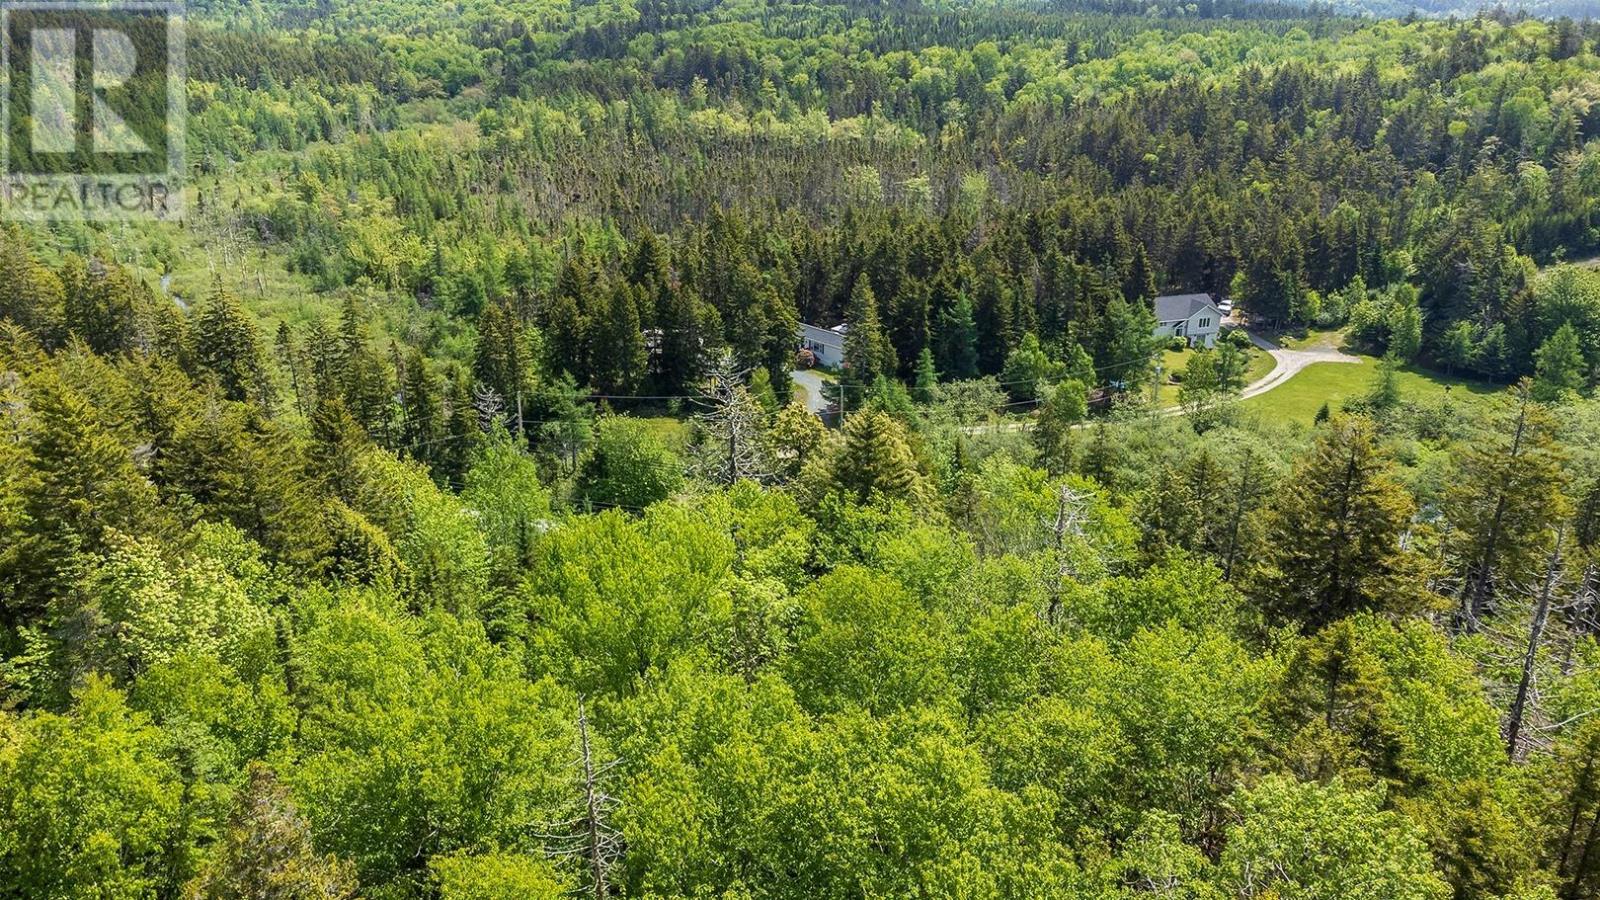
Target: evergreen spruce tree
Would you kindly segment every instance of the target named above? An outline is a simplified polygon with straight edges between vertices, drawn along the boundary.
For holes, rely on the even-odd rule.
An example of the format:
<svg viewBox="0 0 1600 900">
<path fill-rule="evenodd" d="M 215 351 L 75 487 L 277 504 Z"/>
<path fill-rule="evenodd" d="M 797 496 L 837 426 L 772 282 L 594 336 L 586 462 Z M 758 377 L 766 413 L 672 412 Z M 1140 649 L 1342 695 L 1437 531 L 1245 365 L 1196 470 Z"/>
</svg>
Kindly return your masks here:
<svg viewBox="0 0 1600 900">
<path fill-rule="evenodd" d="M 686 396 L 702 376 L 705 354 L 706 336 L 699 302 L 687 287 L 667 285 L 659 288 L 656 297 L 656 312 L 660 341 L 653 362 L 656 390 L 663 395 Z"/>
<path fill-rule="evenodd" d="M 444 398 L 443 416 L 445 421 L 444 430 L 438 449 L 431 456 L 436 480 L 446 485 L 460 485 L 483 437 L 476 409 L 473 404 L 471 390 L 463 376 L 449 382 Z"/>
<path fill-rule="evenodd" d="M 234 294 L 225 288 L 219 278 L 214 283 L 212 292 L 197 316 L 194 332 L 194 351 L 197 362 L 215 376 L 224 396 L 233 401 L 251 401 L 270 409 L 274 392 L 267 366 L 264 346 L 257 326 Z"/>
<path fill-rule="evenodd" d="M 1494 610 L 1496 598 L 1510 585 L 1526 583 L 1538 570 L 1552 535 L 1552 525 L 1566 515 L 1564 455 L 1556 440 L 1557 423 L 1546 408 L 1533 399 L 1531 385 L 1524 380 L 1496 412 L 1489 425 L 1463 447 L 1457 471 L 1444 497 L 1443 510 L 1452 527 L 1450 545 L 1459 568 L 1459 625 L 1470 630 L 1477 628 L 1481 618 Z"/>
<path fill-rule="evenodd" d="M 1264 603 L 1278 614 L 1297 621 L 1310 630 L 1362 609 L 1403 608 L 1416 596 L 1417 586 L 1407 581 L 1414 568 L 1400 542 L 1414 510 L 1413 501 L 1396 478 L 1393 464 L 1379 446 L 1373 422 L 1355 416 L 1337 416 L 1323 429 L 1306 455 L 1300 460 L 1273 509 L 1270 527 L 1270 556 L 1260 578 L 1259 592 Z"/>
<path fill-rule="evenodd" d="M 322 399 L 310 419 L 311 443 L 308 465 L 309 475 L 330 494 L 349 504 L 354 502 L 358 486 L 356 468 L 359 457 L 371 446 L 369 437 L 345 406 L 341 397 L 331 396 Z"/>
<path fill-rule="evenodd" d="M 845 318 L 848 328 L 844 340 L 844 357 L 849 383 L 855 385 L 870 386 L 881 376 L 894 375 L 897 368 L 894 350 L 880 322 L 875 295 L 867 277 L 858 277 L 852 290 Z"/>
<path fill-rule="evenodd" d="M 965 292 L 957 291 L 953 306 L 941 313 L 937 341 L 939 370 L 950 380 L 965 380 L 977 377 L 978 373 L 977 328 L 970 299 Z"/>
<path fill-rule="evenodd" d="M 375 441 L 387 442 L 393 413 L 394 377 L 391 364 L 373 345 L 362 303 L 352 296 L 346 302 L 342 312 L 338 342 L 337 372 L 344 409 Z"/>
<path fill-rule="evenodd" d="M 479 336 L 474 359 L 473 374 L 476 384 L 493 391 L 502 401 L 506 424 L 513 432 L 522 427 L 533 392 L 536 388 L 535 369 L 527 336 L 521 322 L 510 308 L 493 302 L 485 308 L 479 319 Z"/>
<path fill-rule="evenodd" d="M 589 379 L 587 340 L 587 321 L 578 298 L 566 293 L 559 292 L 543 306 L 541 324 L 544 341 L 546 370 L 554 375 L 565 372 L 581 383 L 587 383 Z"/>
<path fill-rule="evenodd" d="M 63 339 L 65 307 L 64 287 L 59 276 L 38 262 L 25 237 L 12 225 L 0 234 L 0 286 L 0 320 L 9 320 L 29 331 L 46 347 L 56 346 Z"/>
<path fill-rule="evenodd" d="M 939 374 L 935 366 L 932 350 L 924 346 L 918 355 L 915 373 L 915 379 L 912 395 L 916 402 L 926 404 L 933 402 L 937 392 L 939 381 Z"/>
<path fill-rule="evenodd" d="M 19 479 L 16 489 L 23 516 L 16 545 L 0 550 L 0 574 L 12 589 L 0 593 L 15 598 L 3 612 L 3 623 L 13 627 L 37 616 L 51 598 L 63 591 L 79 556 L 103 553 L 111 530 L 135 535 L 152 524 L 156 496 L 152 485 L 135 467 L 131 450 L 118 435 L 106 428 L 88 399 L 49 368 L 30 380 L 29 406 L 32 422 L 26 442 L 25 468 L 10 475 Z"/>
<path fill-rule="evenodd" d="M 602 393 L 627 395 L 635 392 L 648 367 L 648 355 L 639 315 L 639 298 L 635 289 L 623 281 L 613 287 L 602 311 L 593 318 L 590 331 L 591 371 L 593 384 Z"/>
<path fill-rule="evenodd" d="M 843 428 L 843 439 L 831 464 L 832 483 L 852 494 L 860 502 L 878 496 L 888 499 L 915 500 L 922 488 L 922 477 L 902 427 L 892 417 L 870 409 L 850 417 Z"/>
<path fill-rule="evenodd" d="M 246 784 L 237 797 L 223 836 L 203 871 L 186 887 L 185 896 L 194 900 L 341 900 L 355 895 L 356 881 L 354 867 L 346 861 L 316 853 L 308 824 L 299 813 L 289 795 L 265 763 L 250 764 Z"/>
<path fill-rule="evenodd" d="M 430 365 L 420 351 L 413 350 L 406 361 L 401 393 L 402 405 L 401 452 L 433 468 L 442 457 L 446 431 L 445 411 L 436 377 L 432 373 Z"/>
</svg>

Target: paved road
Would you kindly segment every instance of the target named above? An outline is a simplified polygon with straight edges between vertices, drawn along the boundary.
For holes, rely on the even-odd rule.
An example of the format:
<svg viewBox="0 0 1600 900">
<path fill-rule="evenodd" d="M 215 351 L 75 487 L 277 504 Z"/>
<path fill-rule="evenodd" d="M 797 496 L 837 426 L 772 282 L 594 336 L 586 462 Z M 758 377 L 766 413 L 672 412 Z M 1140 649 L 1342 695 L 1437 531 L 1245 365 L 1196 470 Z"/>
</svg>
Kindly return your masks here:
<svg viewBox="0 0 1600 900">
<path fill-rule="evenodd" d="M 1245 387 L 1240 394 L 1241 399 L 1253 397 L 1278 387 L 1292 378 L 1307 366 L 1317 363 L 1359 363 L 1360 359 L 1333 348 L 1298 350 L 1283 348 L 1269 339 L 1253 332 L 1247 332 L 1253 344 L 1257 347 L 1268 352 L 1276 362 L 1274 369 L 1264 378 Z"/>
<path fill-rule="evenodd" d="M 803 397 L 808 409 L 819 416 L 828 411 L 831 405 L 827 396 L 826 383 L 814 371 L 804 370 L 793 370 L 790 377 L 796 386 L 803 389 L 800 393 Z"/>
</svg>

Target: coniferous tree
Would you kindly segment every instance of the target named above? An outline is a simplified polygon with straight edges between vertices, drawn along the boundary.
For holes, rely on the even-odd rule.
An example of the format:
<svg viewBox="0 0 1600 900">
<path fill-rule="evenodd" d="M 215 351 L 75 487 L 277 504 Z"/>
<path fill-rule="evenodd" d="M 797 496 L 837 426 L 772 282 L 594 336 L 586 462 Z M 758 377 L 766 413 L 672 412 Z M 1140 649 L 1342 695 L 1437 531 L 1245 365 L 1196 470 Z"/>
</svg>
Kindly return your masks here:
<svg viewBox="0 0 1600 900">
<path fill-rule="evenodd" d="M 932 350 L 924 346 L 918 355 L 912 397 L 916 402 L 924 404 L 932 403 L 935 397 L 940 379 L 935 364 Z"/>
<path fill-rule="evenodd" d="M 346 302 L 342 312 L 338 342 L 337 376 L 344 409 L 376 442 L 387 442 L 393 412 L 394 378 L 391 365 L 373 344 L 362 303 L 352 296 Z"/>
<path fill-rule="evenodd" d="M 949 379 L 958 381 L 978 377 L 977 329 L 970 299 L 964 291 L 956 291 L 952 307 L 941 312 L 937 342 L 939 370 Z"/>
<path fill-rule="evenodd" d="M 0 289 L 0 320 L 8 319 L 26 329 L 47 347 L 57 345 L 63 338 L 65 307 L 64 287 L 58 275 L 39 263 L 31 247 L 21 233 L 13 227 L 0 234 L 0 281 L 5 287 Z"/>
<path fill-rule="evenodd" d="M 891 340 L 896 357 L 902 368 L 914 365 L 930 347 L 930 291 L 925 281 L 908 275 L 900 281 L 899 293 L 894 297 L 892 313 L 889 317 Z M 905 374 L 916 375 L 914 370 Z"/>
<path fill-rule="evenodd" d="M 828 432 L 821 419 L 797 398 L 782 408 L 774 419 L 769 437 L 772 445 L 775 475 L 779 481 L 788 481 L 798 477 L 802 470 L 825 446 L 828 439 Z"/>
<path fill-rule="evenodd" d="M 311 444 L 307 462 L 308 474 L 330 494 L 349 504 L 354 502 L 358 485 L 356 468 L 359 458 L 371 445 L 369 436 L 348 410 L 339 396 L 328 396 L 320 401 L 310 420 Z"/>
<path fill-rule="evenodd" d="M 620 281 L 612 290 L 603 309 L 592 321 L 590 334 L 591 368 L 594 386 L 602 393 L 627 395 L 635 391 L 646 372 L 648 353 L 638 311 L 640 300 L 635 289 Z"/>
<path fill-rule="evenodd" d="M 1481 618 L 1494 610 L 1496 597 L 1509 585 L 1525 582 L 1538 567 L 1550 539 L 1552 525 L 1564 517 L 1568 504 L 1564 494 L 1566 478 L 1562 465 L 1565 456 L 1555 440 L 1556 424 L 1547 409 L 1532 397 L 1532 388 L 1525 380 L 1496 413 L 1490 426 L 1464 447 L 1455 476 L 1444 498 L 1443 509 L 1452 527 L 1450 544 L 1458 566 L 1458 623 L 1469 630 L 1476 629 Z"/>
<path fill-rule="evenodd" d="M 1104 380 L 1123 392 L 1136 394 L 1150 384 L 1156 353 L 1157 340 L 1154 336 L 1155 316 L 1143 305 L 1133 306 L 1120 298 L 1110 300 L 1100 323 L 1098 366 Z"/>
<path fill-rule="evenodd" d="M 567 374 L 580 383 L 589 381 L 587 342 L 587 321 L 579 300 L 587 300 L 559 290 L 542 309 L 541 322 L 545 351 L 545 367 L 552 375 Z M 568 291 L 577 289 L 569 286 Z"/>
<path fill-rule="evenodd" d="M 301 476 L 300 452 L 290 435 L 266 423 L 256 421 L 249 408 L 209 399 L 201 408 L 188 410 L 156 466 L 165 492 L 198 504 L 210 514 L 233 525 L 279 559 L 311 568 L 323 548 L 317 494 Z"/>
<path fill-rule="evenodd" d="M 594 430 L 593 414 L 590 407 L 584 403 L 582 392 L 569 373 L 547 381 L 538 394 L 535 412 L 540 423 L 537 433 L 537 447 L 548 460 L 570 475 L 575 472 L 581 455 L 592 441 Z"/>
<path fill-rule="evenodd" d="M 355 895 L 356 879 L 351 863 L 315 852 L 309 826 L 266 764 L 252 763 L 221 842 L 203 871 L 187 886 L 184 896 L 204 900 L 341 900 Z"/>
<path fill-rule="evenodd" d="M 886 414 L 869 409 L 848 418 L 843 429 L 843 440 L 836 450 L 831 467 L 831 482 L 863 502 L 877 495 L 886 499 L 914 500 L 922 488 L 922 477 L 902 427 Z"/>
<path fill-rule="evenodd" d="M 64 299 L 64 326 L 68 334 L 78 337 L 96 352 L 107 355 L 144 349 L 150 341 L 147 312 L 151 304 L 147 289 L 135 282 L 123 267 L 97 258 L 86 261 L 71 257 L 62 272 Z"/>
<path fill-rule="evenodd" d="M 686 396 L 701 377 L 706 350 L 706 336 L 700 304 L 685 286 L 657 286 L 655 314 L 660 340 L 653 357 L 653 368 L 656 380 L 656 389 L 663 395 Z"/>
<path fill-rule="evenodd" d="M 224 396 L 231 400 L 255 402 L 270 409 L 274 392 L 267 368 L 265 352 L 258 329 L 235 295 L 216 279 L 212 293 L 197 317 L 194 332 L 194 351 L 197 362 L 215 376 Z"/>
<path fill-rule="evenodd" d="M 401 392 L 401 409 L 402 425 L 400 437 L 402 452 L 432 467 L 443 457 L 446 429 L 446 415 L 437 380 L 426 358 L 418 350 L 413 350 L 404 365 Z"/>
<path fill-rule="evenodd" d="M 1547 855 L 1561 884 L 1558 896 L 1563 900 L 1579 900 L 1593 895 L 1600 886 L 1600 721 L 1590 720 L 1581 724 L 1557 748 L 1548 795 L 1556 801 L 1547 808 L 1548 847 Z"/>
<path fill-rule="evenodd" d="M 464 376 L 459 376 L 449 382 L 444 398 L 444 409 L 440 412 L 446 421 L 437 451 L 431 454 L 436 481 L 453 486 L 461 484 L 483 435 L 469 387 Z"/>
<path fill-rule="evenodd" d="M 700 402 L 705 407 L 696 417 L 699 432 L 698 461 L 700 468 L 714 484 L 731 485 L 742 480 L 762 481 L 772 475 L 766 429 L 767 414 L 741 380 L 730 353 L 725 352 L 712 368 Z"/>
<path fill-rule="evenodd" d="M 14 626 L 41 611 L 45 602 L 63 590 L 79 557 L 104 552 L 109 531 L 137 534 L 154 523 L 155 490 L 135 466 L 131 450 L 117 434 L 105 427 L 87 397 L 48 368 L 30 382 L 30 405 L 33 421 L 25 445 L 25 467 L 15 475 L 23 520 L 16 544 L 0 552 L 0 567 L 15 599 L 4 611 L 5 623 Z"/>
<path fill-rule="evenodd" d="M 522 324 L 512 310 L 498 303 L 493 303 L 485 308 L 479 319 L 479 338 L 474 359 L 473 374 L 476 384 L 493 392 L 502 400 L 507 425 L 515 432 L 522 428 L 531 394 L 536 388 L 534 365 L 528 339 Z"/>
<path fill-rule="evenodd" d="M 850 384 L 870 386 L 880 377 L 895 375 L 897 365 L 894 349 L 883 329 L 879 316 L 875 294 L 867 277 L 858 277 L 852 290 L 845 318 L 847 329 L 844 340 L 844 359 Z"/>
<path fill-rule="evenodd" d="M 1349 415 L 1335 417 L 1318 436 L 1312 449 L 1300 460 L 1272 511 L 1269 529 L 1270 556 L 1260 576 L 1257 590 L 1265 603 L 1281 615 L 1300 621 L 1309 630 L 1362 609 L 1405 608 L 1415 601 L 1418 590 L 1413 578 L 1415 566 L 1400 542 L 1414 509 L 1412 500 L 1395 477 L 1392 463 L 1379 446 L 1372 421 Z"/>
<path fill-rule="evenodd" d="M 973 302 L 977 339 L 979 372 L 983 374 L 998 374 L 1003 367 L 1013 345 L 1012 337 L 1015 318 L 1013 290 L 1001 273 L 992 265 L 983 267 L 975 288 Z"/>
</svg>

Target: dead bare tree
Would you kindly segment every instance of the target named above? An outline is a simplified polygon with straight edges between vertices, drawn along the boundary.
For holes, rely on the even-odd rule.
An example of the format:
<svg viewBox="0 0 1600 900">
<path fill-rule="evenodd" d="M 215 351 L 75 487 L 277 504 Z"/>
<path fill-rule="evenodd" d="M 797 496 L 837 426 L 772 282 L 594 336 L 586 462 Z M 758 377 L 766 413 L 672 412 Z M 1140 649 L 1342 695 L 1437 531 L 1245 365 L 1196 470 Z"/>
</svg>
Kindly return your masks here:
<svg viewBox="0 0 1600 900">
<path fill-rule="evenodd" d="M 1558 530 L 1553 549 L 1548 559 L 1545 577 L 1534 607 L 1518 686 L 1507 723 L 1507 753 L 1509 758 L 1516 759 L 1523 728 L 1523 724 L 1533 680 L 1538 651 L 1549 616 L 1552 601 L 1561 573 L 1562 554 L 1565 532 L 1565 527 Z"/>
<path fill-rule="evenodd" d="M 491 431 L 498 425 L 504 424 L 505 405 L 502 397 L 491 388 L 483 385 L 473 385 L 473 403 L 478 416 L 480 430 Z"/>
<path fill-rule="evenodd" d="M 546 854 L 559 859 L 581 859 L 589 875 L 591 892 L 595 900 L 603 900 L 610 895 L 609 872 L 623 852 L 622 834 L 609 823 L 619 801 L 604 788 L 610 772 L 622 761 L 616 758 L 597 765 L 584 702 L 581 697 L 578 702 L 577 731 L 578 742 L 571 816 L 549 826 L 537 835 L 546 842 Z"/>
<path fill-rule="evenodd" d="M 1088 497 L 1068 484 L 1062 484 L 1058 492 L 1058 506 L 1053 528 L 1053 550 L 1056 566 L 1050 586 L 1050 597 L 1046 620 L 1052 626 L 1059 626 L 1062 606 L 1062 593 L 1066 579 L 1075 574 L 1067 543 L 1067 537 L 1081 538 L 1083 524 L 1087 516 Z"/>
<path fill-rule="evenodd" d="M 773 476 L 765 439 L 765 413 L 744 384 L 746 372 L 737 370 L 731 353 L 724 351 L 712 365 L 702 399 L 696 401 L 705 409 L 695 417 L 705 437 L 701 455 L 701 467 L 707 478 L 717 484 L 730 485 L 741 480 L 767 481 Z"/>
</svg>

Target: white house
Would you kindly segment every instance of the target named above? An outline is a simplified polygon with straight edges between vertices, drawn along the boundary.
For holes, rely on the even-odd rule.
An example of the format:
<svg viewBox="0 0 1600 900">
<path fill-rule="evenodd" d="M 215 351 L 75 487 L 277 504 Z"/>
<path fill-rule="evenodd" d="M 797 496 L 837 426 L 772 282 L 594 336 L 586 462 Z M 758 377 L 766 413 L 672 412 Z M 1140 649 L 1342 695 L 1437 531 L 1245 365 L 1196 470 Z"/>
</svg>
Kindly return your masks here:
<svg viewBox="0 0 1600 900">
<path fill-rule="evenodd" d="M 1222 315 L 1210 294 L 1203 293 L 1171 295 L 1157 297 L 1154 302 L 1157 324 L 1153 332 L 1156 337 L 1183 337 L 1190 346 L 1200 345 L 1213 347 L 1221 326 Z"/>
<path fill-rule="evenodd" d="M 830 368 L 841 368 L 844 362 L 844 337 L 847 327 L 843 324 L 828 328 L 803 323 L 801 327 L 800 348 L 811 351 L 819 365 Z"/>
</svg>

